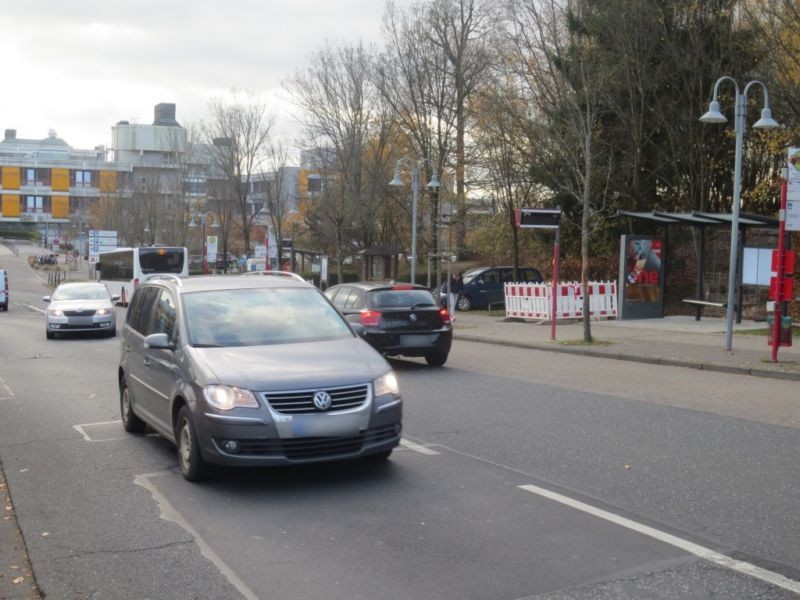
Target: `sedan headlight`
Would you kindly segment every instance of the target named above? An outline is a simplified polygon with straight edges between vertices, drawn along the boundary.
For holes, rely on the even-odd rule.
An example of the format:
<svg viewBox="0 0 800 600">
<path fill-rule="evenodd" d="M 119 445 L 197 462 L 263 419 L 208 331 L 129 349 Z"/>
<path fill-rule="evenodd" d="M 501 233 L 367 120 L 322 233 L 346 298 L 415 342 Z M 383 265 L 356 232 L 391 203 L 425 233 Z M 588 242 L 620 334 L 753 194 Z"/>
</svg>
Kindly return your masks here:
<svg viewBox="0 0 800 600">
<path fill-rule="evenodd" d="M 375 396 L 380 396 L 390 394 L 395 396 L 399 395 L 399 385 L 395 374 L 393 371 L 389 371 L 380 377 L 374 380 L 374 392 Z"/>
<path fill-rule="evenodd" d="M 110 309 L 106 308 L 102 308 L 97 310 L 95 314 L 99 316 L 104 316 L 110 314 Z"/>
<path fill-rule="evenodd" d="M 234 386 L 220 385 L 209 385 L 204 388 L 204 395 L 207 402 L 213 407 L 219 410 L 226 411 L 239 407 L 258 408 L 259 405 L 254 395 L 251 391 L 242 389 Z"/>
<path fill-rule="evenodd" d="M 59 317 L 65 316 L 62 310 L 58 309 L 54 309 L 49 311 L 50 316 Z"/>
</svg>

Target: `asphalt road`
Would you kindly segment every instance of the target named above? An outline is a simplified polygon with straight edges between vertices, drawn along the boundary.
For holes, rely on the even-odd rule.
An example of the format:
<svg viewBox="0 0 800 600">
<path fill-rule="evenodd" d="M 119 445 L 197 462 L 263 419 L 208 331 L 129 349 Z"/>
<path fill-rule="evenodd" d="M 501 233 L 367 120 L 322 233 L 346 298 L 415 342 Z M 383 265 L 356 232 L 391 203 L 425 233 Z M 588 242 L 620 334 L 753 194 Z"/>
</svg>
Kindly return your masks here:
<svg viewBox="0 0 800 600">
<path fill-rule="evenodd" d="M 177 473 L 175 449 L 154 435 L 127 435 L 119 423 L 115 372 L 119 340 L 76 338 L 45 341 L 41 297 L 47 291 L 21 261 L 0 260 L 11 271 L 12 305 L 0 319 L 0 458 L 38 587 L 47 598 L 393 599 L 796 598 L 791 589 L 800 578 L 797 503 L 800 481 L 795 383 L 458 342 L 445 369 L 428 368 L 422 361 L 395 361 L 405 401 L 405 443 L 385 465 L 346 463 L 319 467 L 222 472 L 211 482 L 189 485 Z"/>
</svg>

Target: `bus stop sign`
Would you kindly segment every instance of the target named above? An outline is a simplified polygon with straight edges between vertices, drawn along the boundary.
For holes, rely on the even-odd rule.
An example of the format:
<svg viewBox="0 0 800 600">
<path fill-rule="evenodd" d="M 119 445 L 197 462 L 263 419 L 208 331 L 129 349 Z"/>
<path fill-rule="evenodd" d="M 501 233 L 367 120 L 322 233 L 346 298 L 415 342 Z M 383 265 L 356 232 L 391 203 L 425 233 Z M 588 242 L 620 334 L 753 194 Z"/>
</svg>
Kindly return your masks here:
<svg viewBox="0 0 800 600">
<path fill-rule="evenodd" d="M 553 209 L 533 208 L 521 208 L 515 210 L 515 221 L 517 229 L 526 228 L 558 229 L 562 212 L 560 208 Z"/>
</svg>

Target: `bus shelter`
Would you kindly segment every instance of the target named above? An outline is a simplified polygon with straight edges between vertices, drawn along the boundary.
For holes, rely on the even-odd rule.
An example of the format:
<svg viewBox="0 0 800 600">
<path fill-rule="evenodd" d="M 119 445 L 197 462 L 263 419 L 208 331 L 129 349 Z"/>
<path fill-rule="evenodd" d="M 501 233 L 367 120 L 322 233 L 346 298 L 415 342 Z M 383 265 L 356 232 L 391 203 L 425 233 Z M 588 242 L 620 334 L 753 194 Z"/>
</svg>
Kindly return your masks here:
<svg viewBox="0 0 800 600">
<path fill-rule="evenodd" d="M 695 298 L 683 300 L 695 306 L 696 320 L 700 320 L 703 306 L 711 303 L 705 301 L 704 276 L 704 269 L 706 261 L 706 234 L 709 227 L 727 227 L 728 231 L 732 226 L 732 215 L 725 213 L 711 213 L 699 211 L 685 212 L 671 212 L 659 211 L 641 212 L 618 210 L 617 216 L 650 223 L 662 229 L 664 244 L 665 268 L 669 263 L 669 230 L 671 226 L 678 225 L 689 226 L 697 229 L 699 245 Z M 754 228 L 777 230 L 779 222 L 774 218 L 748 213 L 739 213 L 739 240 L 736 281 L 737 288 L 736 313 L 737 324 L 742 322 L 742 305 L 743 249 L 746 243 L 747 231 Z"/>
</svg>

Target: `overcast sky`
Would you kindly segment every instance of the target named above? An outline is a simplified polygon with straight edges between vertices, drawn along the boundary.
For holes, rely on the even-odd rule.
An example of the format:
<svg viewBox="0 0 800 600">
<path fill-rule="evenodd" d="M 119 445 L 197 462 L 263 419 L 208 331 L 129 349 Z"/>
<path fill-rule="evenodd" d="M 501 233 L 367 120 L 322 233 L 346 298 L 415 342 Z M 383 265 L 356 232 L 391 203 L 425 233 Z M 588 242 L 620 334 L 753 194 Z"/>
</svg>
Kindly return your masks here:
<svg viewBox="0 0 800 600">
<path fill-rule="evenodd" d="M 309 56 L 324 40 L 379 43 L 381 20 L 386 0 L 24 0 L 3 2 L 0 11 L 0 49 L 3 87 L 0 91 L 0 130 L 16 129 L 19 138 L 45 138 L 50 127 L 75 148 L 92 148 L 98 144 L 110 145 L 110 127 L 119 120 L 151 124 L 154 104 L 171 101 L 177 104 L 177 120 L 182 124 L 202 118 L 209 98 L 222 95 L 232 88 L 250 89 L 260 93 L 278 116 L 280 130 L 289 138 L 296 129 L 288 112 L 292 108 L 281 82 L 307 63 Z M 395 2 L 404 7 L 411 0 Z"/>
</svg>

